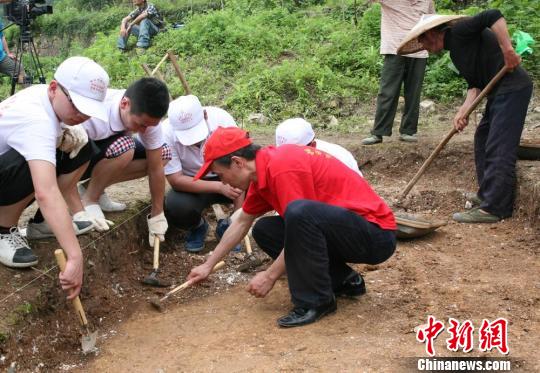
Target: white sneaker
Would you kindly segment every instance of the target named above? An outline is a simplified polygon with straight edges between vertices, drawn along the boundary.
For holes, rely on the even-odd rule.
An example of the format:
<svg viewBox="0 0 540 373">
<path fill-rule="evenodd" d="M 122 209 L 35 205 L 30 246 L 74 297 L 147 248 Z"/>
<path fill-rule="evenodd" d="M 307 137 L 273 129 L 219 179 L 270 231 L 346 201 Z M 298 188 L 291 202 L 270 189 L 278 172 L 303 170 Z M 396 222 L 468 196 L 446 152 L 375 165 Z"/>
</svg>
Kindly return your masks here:
<svg viewBox="0 0 540 373">
<path fill-rule="evenodd" d="M 52 231 L 46 222 L 46 221 L 39 223 L 34 223 L 31 219 L 28 223 L 26 231 L 26 238 L 32 240 L 56 237 Z M 80 235 L 88 232 L 93 229 L 93 224 L 91 221 L 81 220 L 73 220 L 72 224 L 76 235 Z"/>
<path fill-rule="evenodd" d="M 0 262 L 6 266 L 14 268 L 23 268 L 33 266 L 38 263 L 38 259 L 31 250 L 26 240 L 21 235 L 17 227 L 12 227 L 9 234 L 0 234 Z"/>
<path fill-rule="evenodd" d="M 105 191 L 100 197 L 98 202 L 103 212 L 118 212 L 123 211 L 127 208 L 126 204 L 114 201 L 111 200 Z"/>
<path fill-rule="evenodd" d="M 126 204 L 114 201 L 112 201 L 108 195 L 104 191 L 99 198 L 98 202 L 100 207 L 102 211 L 107 212 L 118 212 L 123 211 L 127 208 Z M 78 191 L 81 198 L 86 192 L 85 188 L 81 182 L 78 186 Z"/>
</svg>

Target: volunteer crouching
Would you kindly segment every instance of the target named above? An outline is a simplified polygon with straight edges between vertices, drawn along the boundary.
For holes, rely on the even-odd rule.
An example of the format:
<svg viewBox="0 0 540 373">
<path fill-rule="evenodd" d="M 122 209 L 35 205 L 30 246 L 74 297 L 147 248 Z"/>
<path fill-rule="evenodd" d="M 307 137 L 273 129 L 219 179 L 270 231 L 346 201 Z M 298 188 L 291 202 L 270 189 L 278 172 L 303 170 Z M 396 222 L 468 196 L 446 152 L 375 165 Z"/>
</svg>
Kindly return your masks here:
<svg viewBox="0 0 540 373">
<path fill-rule="evenodd" d="M 47 223 L 67 255 L 66 270 L 60 274 L 61 287 L 69 293 L 68 297 L 73 298 L 80 292 L 83 272 L 83 258 L 79 243 L 75 235 L 76 226 L 68 213 L 75 215 L 84 209 L 74 187 L 87 166 L 94 151 L 92 143 L 71 132 L 74 126 L 92 117 L 107 119 L 107 112 L 103 104 L 110 79 L 103 68 L 93 61 L 84 57 L 71 57 L 64 61 L 57 69 L 49 85 L 37 85 L 23 90 L 0 103 L 0 262 L 9 267 L 21 268 L 36 265 L 38 260 L 17 228 L 18 220 L 25 209 L 35 198 Z"/>
<path fill-rule="evenodd" d="M 394 253 L 396 242 L 395 232 L 396 224 L 392 211 L 360 175 L 332 156 L 311 147 L 292 145 L 284 145 L 278 148 L 271 146 L 264 148 L 252 143 L 247 132 L 237 128 L 223 128 L 219 127 L 208 139 L 204 149 L 205 163 L 194 179 L 202 178 L 209 170 L 218 175 L 223 182 L 240 189 L 247 190 L 247 195 L 239 214 L 205 263 L 193 269 L 188 276 L 188 280 L 197 283 L 207 278 L 213 268 L 248 232 L 255 218 L 275 209 L 280 215 L 260 218 L 253 228 L 253 236 L 260 247 L 275 260 L 266 271 L 258 273 L 250 282 L 246 290 L 256 297 L 265 297 L 280 276 L 287 272 L 288 283 L 294 308 L 289 314 L 278 319 L 278 324 L 283 327 L 291 327 L 309 324 L 336 310 L 336 296 L 358 296 L 365 293 L 365 284 L 360 274 L 354 271 L 347 263 L 377 264 L 385 261 Z"/>
</svg>

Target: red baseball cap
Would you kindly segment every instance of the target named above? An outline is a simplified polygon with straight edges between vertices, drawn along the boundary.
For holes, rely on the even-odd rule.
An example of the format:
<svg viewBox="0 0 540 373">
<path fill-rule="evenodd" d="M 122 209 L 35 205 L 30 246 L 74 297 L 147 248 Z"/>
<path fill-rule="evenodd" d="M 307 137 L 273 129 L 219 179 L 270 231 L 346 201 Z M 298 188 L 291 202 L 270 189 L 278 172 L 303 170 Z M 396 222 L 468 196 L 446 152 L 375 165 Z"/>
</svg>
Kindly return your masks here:
<svg viewBox="0 0 540 373">
<path fill-rule="evenodd" d="M 249 137 L 249 133 L 237 127 L 218 127 L 210 136 L 205 143 L 203 151 L 204 157 L 204 163 L 203 165 L 194 177 L 195 181 L 205 176 L 209 171 L 209 169 L 213 161 L 236 151 L 253 143 Z"/>
</svg>

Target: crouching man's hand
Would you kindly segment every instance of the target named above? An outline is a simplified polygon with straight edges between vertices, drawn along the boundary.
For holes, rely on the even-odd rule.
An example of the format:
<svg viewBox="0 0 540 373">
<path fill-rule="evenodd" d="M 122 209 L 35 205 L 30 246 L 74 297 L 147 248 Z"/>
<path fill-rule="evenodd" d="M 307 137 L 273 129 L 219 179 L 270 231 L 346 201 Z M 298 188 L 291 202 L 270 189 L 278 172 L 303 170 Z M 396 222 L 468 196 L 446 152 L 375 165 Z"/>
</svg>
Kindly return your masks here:
<svg viewBox="0 0 540 373">
<path fill-rule="evenodd" d="M 191 284 L 195 284 L 200 282 L 206 280 L 212 271 L 212 267 L 209 266 L 207 262 L 204 263 L 194 268 L 191 271 L 187 277 L 187 279 Z"/>
<path fill-rule="evenodd" d="M 267 272 L 268 271 L 264 271 L 256 274 L 251 280 L 248 285 L 246 289 L 250 294 L 258 298 L 262 298 L 266 296 L 274 286 L 275 282 Z"/>
<path fill-rule="evenodd" d="M 165 240 L 165 234 L 168 228 L 168 224 L 165 216 L 163 212 L 153 217 L 147 216 L 147 220 L 149 233 L 149 243 L 152 247 L 154 244 L 155 237 L 158 237 L 161 243 Z"/>
<path fill-rule="evenodd" d="M 92 222 L 95 229 L 99 232 L 104 232 L 109 230 L 114 224 L 114 222 L 106 219 L 99 205 L 100 204 L 94 204 L 85 206 L 85 212 L 77 213 L 78 215 L 74 215 L 75 220 L 88 220 Z"/>
<path fill-rule="evenodd" d="M 72 299 L 79 295 L 81 289 L 83 276 L 83 260 L 82 256 L 72 258 L 68 258 L 64 271 L 59 274 L 60 283 L 63 290 L 65 290 L 68 294 L 68 299 Z"/>
</svg>

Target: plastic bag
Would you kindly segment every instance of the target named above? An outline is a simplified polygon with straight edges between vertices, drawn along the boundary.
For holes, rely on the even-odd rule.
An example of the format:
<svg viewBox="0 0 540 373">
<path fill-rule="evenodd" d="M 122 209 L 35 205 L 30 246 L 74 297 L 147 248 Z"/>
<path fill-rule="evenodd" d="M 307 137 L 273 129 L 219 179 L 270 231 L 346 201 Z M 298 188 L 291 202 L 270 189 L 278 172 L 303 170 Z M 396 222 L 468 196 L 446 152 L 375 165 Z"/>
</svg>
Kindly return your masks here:
<svg viewBox="0 0 540 373">
<path fill-rule="evenodd" d="M 531 35 L 525 32 L 517 30 L 512 34 L 512 39 L 515 45 L 515 49 L 517 54 L 522 55 L 528 54 L 532 54 L 533 50 L 528 46 L 533 44 L 534 40 Z"/>
</svg>

